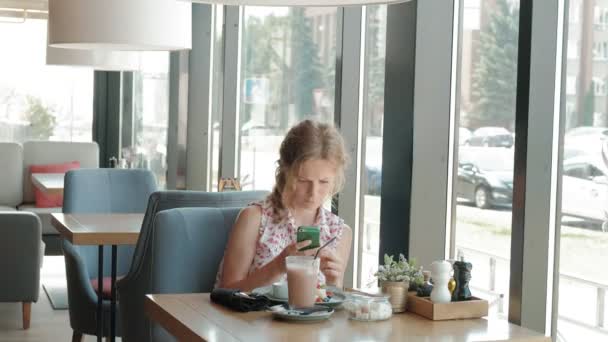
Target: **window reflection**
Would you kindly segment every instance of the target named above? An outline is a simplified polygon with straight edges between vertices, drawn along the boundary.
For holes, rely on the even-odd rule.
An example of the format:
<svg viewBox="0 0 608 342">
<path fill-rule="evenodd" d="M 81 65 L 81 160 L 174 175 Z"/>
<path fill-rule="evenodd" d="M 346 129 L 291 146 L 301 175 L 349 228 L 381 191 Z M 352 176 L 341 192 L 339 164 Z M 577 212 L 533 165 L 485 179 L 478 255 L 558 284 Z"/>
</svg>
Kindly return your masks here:
<svg viewBox="0 0 608 342">
<path fill-rule="evenodd" d="M 251 189 L 270 190 L 274 184 L 274 174 L 280 144 L 287 130 L 296 123 L 305 119 L 312 119 L 324 122 L 333 122 L 334 115 L 336 39 L 336 8 L 245 7 L 243 19 L 244 24 L 242 41 L 240 126 L 240 178 L 243 189 Z"/>
</svg>

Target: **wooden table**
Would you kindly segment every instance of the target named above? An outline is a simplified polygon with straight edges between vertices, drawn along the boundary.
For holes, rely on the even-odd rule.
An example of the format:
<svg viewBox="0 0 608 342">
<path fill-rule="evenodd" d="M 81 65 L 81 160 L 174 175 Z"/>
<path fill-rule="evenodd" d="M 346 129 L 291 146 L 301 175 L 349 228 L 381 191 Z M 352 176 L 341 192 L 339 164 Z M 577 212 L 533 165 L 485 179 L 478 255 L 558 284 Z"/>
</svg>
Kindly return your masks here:
<svg viewBox="0 0 608 342">
<path fill-rule="evenodd" d="M 136 244 L 140 231 L 144 215 L 142 214 L 72 214 L 52 213 L 52 223 L 62 236 L 75 245 L 132 245 Z"/>
<path fill-rule="evenodd" d="M 33 173 L 31 176 L 32 184 L 46 194 L 63 194 L 64 186 L 64 173 Z"/>
<path fill-rule="evenodd" d="M 326 322 L 310 324 L 300 324 L 273 320 L 270 314 L 265 312 L 237 313 L 210 302 L 209 294 L 182 294 L 180 295 L 148 295 L 145 301 L 145 311 L 152 320 L 158 323 L 180 340 L 189 341 L 287 341 L 291 342 L 330 341 L 505 341 L 532 342 L 551 342 L 550 338 L 524 328 L 510 324 L 504 320 L 484 319 L 444 321 L 432 321 L 412 313 L 396 314 L 390 320 L 379 322 L 358 322 L 347 319 L 347 313 L 343 310 L 339 310 Z"/>
<path fill-rule="evenodd" d="M 61 236 L 75 245 L 98 245 L 98 289 L 103 289 L 103 253 L 104 245 L 112 245 L 111 280 L 111 302 L 110 317 L 111 330 L 110 341 L 115 341 L 116 313 L 116 291 L 117 245 L 131 245 L 136 244 L 142 225 L 144 214 L 116 214 L 112 213 L 102 214 L 70 214 L 52 213 L 52 224 L 59 232 Z M 97 326 L 98 330 L 97 340 L 100 342 L 103 334 L 103 318 L 102 309 L 103 302 L 101 291 L 98 292 L 97 315 L 98 319 Z"/>
</svg>

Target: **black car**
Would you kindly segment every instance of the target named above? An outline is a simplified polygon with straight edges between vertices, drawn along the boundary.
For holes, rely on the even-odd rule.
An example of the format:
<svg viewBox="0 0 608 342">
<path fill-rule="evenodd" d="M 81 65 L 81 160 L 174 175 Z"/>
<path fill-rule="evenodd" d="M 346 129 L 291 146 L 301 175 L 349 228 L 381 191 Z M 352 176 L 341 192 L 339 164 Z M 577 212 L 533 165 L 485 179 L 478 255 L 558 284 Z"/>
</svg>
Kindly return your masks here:
<svg viewBox="0 0 608 342">
<path fill-rule="evenodd" d="M 461 158 L 458 169 L 457 190 L 457 197 L 474 203 L 477 207 L 485 209 L 495 206 L 508 207 L 512 206 L 513 170 L 513 157 L 506 154 L 496 153 L 474 153 L 468 158 Z"/>
<path fill-rule="evenodd" d="M 504 147 L 508 148 L 512 147 L 514 143 L 514 139 L 513 134 L 504 128 L 500 127 L 483 127 L 474 131 L 473 135 L 464 142 L 464 145 L 471 146 L 496 147 Z"/>
</svg>

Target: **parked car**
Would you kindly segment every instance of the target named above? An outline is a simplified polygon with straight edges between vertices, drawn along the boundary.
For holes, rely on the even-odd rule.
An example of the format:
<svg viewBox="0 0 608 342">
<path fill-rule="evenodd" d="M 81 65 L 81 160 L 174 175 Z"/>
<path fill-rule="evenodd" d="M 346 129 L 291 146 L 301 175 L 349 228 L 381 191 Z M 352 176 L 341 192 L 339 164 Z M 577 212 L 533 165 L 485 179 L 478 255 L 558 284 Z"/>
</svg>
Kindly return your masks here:
<svg viewBox="0 0 608 342">
<path fill-rule="evenodd" d="M 588 156 L 592 156 L 600 154 L 603 143 L 608 141 L 608 128 L 604 127 L 598 127 L 582 126 L 570 130 L 565 134 L 564 141 L 564 160 L 574 157 L 587 155 Z"/>
<path fill-rule="evenodd" d="M 461 154 L 458 170 L 456 189 L 458 198 L 473 202 L 477 207 L 485 209 L 496 206 L 512 206 L 513 168 L 513 160 L 512 153 L 500 153 L 500 151 L 477 151 L 477 153 L 471 153 L 467 156 Z"/>
<path fill-rule="evenodd" d="M 595 157 L 587 155 L 580 156 L 568 159 L 564 163 L 562 189 L 562 214 L 566 216 L 570 216 L 584 219 L 596 222 L 606 222 L 608 219 L 608 166 L 603 162 L 601 155 Z"/>
<path fill-rule="evenodd" d="M 473 134 L 464 144 L 470 146 L 498 147 L 504 147 L 509 148 L 513 146 L 514 142 L 514 138 L 513 134 L 506 129 L 502 127 L 481 127 L 474 131 Z"/>
<path fill-rule="evenodd" d="M 469 129 L 462 127 L 460 127 L 459 130 L 458 134 L 459 134 L 458 138 L 459 142 L 459 145 L 465 145 L 468 140 L 472 137 L 472 133 Z"/>
<path fill-rule="evenodd" d="M 457 196 L 462 199 L 472 202 L 479 208 L 489 208 L 495 206 L 511 207 L 513 182 L 513 154 L 499 151 L 512 151 L 494 148 L 492 152 L 488 149 L 474 148 L 470 150 L 462 150 L 458 171 Z M 568 216 L 578 218 L 597 223 L 603 223 L 603 230 L 608 230 L 608 159 L 604 161 L 601 153 L 593 155 L 583 155 L 567 159 L 564 163 L 562 185 L 562 216 Z M 605 151 L 608 155 L 608 145 Z"/>
</svg>

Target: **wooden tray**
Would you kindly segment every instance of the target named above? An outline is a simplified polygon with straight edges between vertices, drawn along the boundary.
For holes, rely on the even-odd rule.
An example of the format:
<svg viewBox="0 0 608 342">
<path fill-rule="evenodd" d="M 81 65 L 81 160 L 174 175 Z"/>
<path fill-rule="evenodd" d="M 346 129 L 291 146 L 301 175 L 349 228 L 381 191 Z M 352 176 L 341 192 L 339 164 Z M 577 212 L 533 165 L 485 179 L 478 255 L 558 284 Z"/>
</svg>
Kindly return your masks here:
<svg viewBox="0 0 608 342">
<path fill-rule="evenodd" d="M 409 292 L 407 302 L 407 310 L 432 320 L 444 320 L 463 319 L 480 318 L 488 315 L 489 306 L 488 301 L 475 297 L 471 300 L 467 301 L 446 303 L 433 303 L 429 297 L 418 297 L 415 292 Z"/>
</svg>

